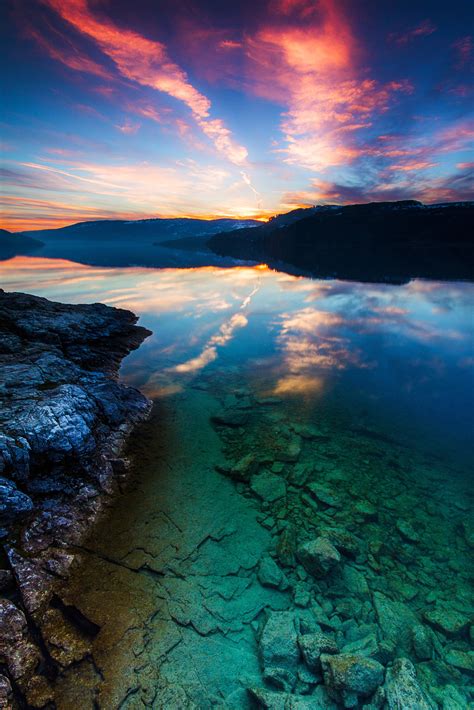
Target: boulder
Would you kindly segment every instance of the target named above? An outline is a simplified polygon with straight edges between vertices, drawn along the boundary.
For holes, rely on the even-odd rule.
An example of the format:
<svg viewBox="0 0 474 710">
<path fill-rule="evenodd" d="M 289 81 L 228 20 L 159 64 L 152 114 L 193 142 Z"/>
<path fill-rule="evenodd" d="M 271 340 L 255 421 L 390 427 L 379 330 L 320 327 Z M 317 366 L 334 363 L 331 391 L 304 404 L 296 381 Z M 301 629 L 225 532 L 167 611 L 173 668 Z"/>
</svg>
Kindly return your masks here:
<svg viewBox="0 0 474 710">
<path fill-rule="evenodd" d="M 321 667 L 320 658 L 322 654 L 337 654 L 339 651 L 337 644 L 331 637 L 321 632 L 317 632 L 298 636 L 298 644 L 305 662 L 309 669 L 317 672 Z"/>
<path fill-rule="evenodd" d="M 463 651 L 455 649 L 450 649 L 446 654 L 444 658 L 445 662 L 465 673 L 470 675 L 474 675 L 474 651 Z"/>
<path fill-rule="evenodd" d="M 325 685 L 333 691 L 341 694 L 344 699 L 356 704 L 358 697 L 369 697 L 384 681 L 384 668 L 379 662 L 361 655 L 343 654 L 333 655 L 323 654 L 320 659 L 323 672 Z M 354 705 L 344 704 L 347 708 Z"/>
<path fill-rule="evenodd" d="M 1 476 L 0 478 L 0 528 L 15 522 L 23 517 L 33 509 L 33 503 L 30 497 L 19 490 L 14 482 Z"/>
<path fill-rule="evenodd" d="M 436 607 L 435 609 L 429 610 L 424 612 L 424 618 L 432 627 L 449 637 L 456 637 L 465 633 L 469 627 L 471 619 L 454 609 L 450 609 L 441 607 Z"/>
<path fill-rule="evenodd" d="M 261 499 L 266 502 L 272 503 L 286 496 L 286 484 L 283 478 L 268 471 L 262 471 L 264 472 L 252 476 L 250 486 L 252 491 Z"/>
<path fill-rule="evenodd" d="M 299 650 L 297 640 L 297 633 L 295 625 L 295 618 L 292 612 L 284 611 L 279 612 L 270 612 L 267 617 L 260 635 L 258 647 L 260 660 L 265 673 L 277 668 L 285 670 L 295 674 L 299 657 Z"/>
<path fill-rule="evenodd" d="M 436 706 L 428 697 L 421 687 L 417 679 L 416 670 L 412 662 L 405 658 L 398 658 L 387 671 L 386 676 L 385 686 L 387 710 L 435 710 Z"/>
<path fill-rule="evenodd" d="M 307 571 L 316 578 L 321 578 L 325 576 L 341 562 L 341 556 L 337 550 L 327 538 L 319 537 L 300 546 L 297 551 L 297 557 Z"/>
<path fill-rule="evenodd" d="M 286 577 L 275 561 L 269 556 L 264 556 L 260 562 L 257 574 L 258 579 L 263 586 L 278 588 L 282 590 L 286 589 L 288 586 L 288 581 Z"/>
</svg>

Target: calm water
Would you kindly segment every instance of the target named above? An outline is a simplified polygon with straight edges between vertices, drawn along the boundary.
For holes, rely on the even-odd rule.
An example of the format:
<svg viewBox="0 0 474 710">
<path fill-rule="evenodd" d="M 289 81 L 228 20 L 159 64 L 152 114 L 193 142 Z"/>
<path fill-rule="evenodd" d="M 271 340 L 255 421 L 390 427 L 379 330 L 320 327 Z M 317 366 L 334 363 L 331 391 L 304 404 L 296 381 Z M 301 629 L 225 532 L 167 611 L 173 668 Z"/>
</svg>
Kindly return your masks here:
<svg viewBox="0 0 474 710">
<path fill-rule="evenodd" d="M 153 331 L 153 336 L 125 361 L 121 377 L 154 399 L 183 389 L 202 371 L 237 368 L 245 378 L 252 378 L 263 393 L 280 395 L 305 407 L 336 409 L 350 425 L 371 427 L 395 437 L 406 438 L 434 453 L 446 448 L 457 461 L 470 454 L 474 417 L 473 409 L 474 317 L 472 284 L 415 280 L 404 286 L 312 280 L 271 271 L 264 267 L 164 269 L 90 267 L 67 261 L 19 257 L 0 264 L 0 284 L 7 290 L 20 290 L 71 303 L 100 302 L 132 310 L 140 316 L 140 323 Z"/>
<path fill-rule="evenodd" d="M 247 687 L 263 684 L 257 649 L 263 610 L 321 609 L 341 649 L 373 654 L 366 639 L 386 640 L 391 649 L 383 663 L 400 654 L 415 661 L 420 684 L 442 708 L 465 708 L 469 701 L 467 624 L 473 610 L 469 587 L 473 536 L 469 521 L 473 418 L 473 284 L 414 281 L 402 286 L 311 280 L 258 267 L 165 269 L 92 267 L 54 259 L 16 258 L 0 264 L 0 285 L 7 290 L 20 290 L 67 302 L 101 302 L 133 310 L 154 335 L 124 361 L 120 376 L 157 401 L 155 415 L 143 431 L 135 455 L 135 490 L 122 499 L 88 547 L 90 553 L 70 591 L 73 601 L 103 627 L 94 651 L 101 678 L 83 666 L 59 682 L 58 707 L 72 707 L 80 696 L 86 674 L 106 707 L 248 707 Z M 306 539 L 323 530 L 329 537 L 344 528 L 363 546 L 346 561 L 342 577 L 313 583 L 301 567 L 283 560 L 281 537 L 294 528 Z M 272 490 L 283 481 L 285 496 L 273 497 L 261 476 L 236 484 L 214 470 L 216 463 L 236 461 L 250 452 L 261 458 Z M 274 686 L 314 699 L 314 708 L 342 707 L 341 697 L 326 695 L 320 680 L 305 679 Z M 284 568 L 289 584 L 277 590 L 260 580 L 257 564 L 270 553 Z M 246 412 L 238 428 L 212 426 L 209 419 L 223 411 Z M 431 612 L 464 620 L 454 632 L 429 618 Z M 426 647 L 399 640 L 419 623 Z M 322 485 L 323 492 L 310 499 L 308 484 Z M 297 454 L 281 455 L 281 449 L 296 441 Z M 402 618 L 401 626 L 387 628 L 388 618 Z M 305 435 L 306 426 L 318 435 Z M 120 561 L 112 570 L 110 558 Z"/>
</svg>

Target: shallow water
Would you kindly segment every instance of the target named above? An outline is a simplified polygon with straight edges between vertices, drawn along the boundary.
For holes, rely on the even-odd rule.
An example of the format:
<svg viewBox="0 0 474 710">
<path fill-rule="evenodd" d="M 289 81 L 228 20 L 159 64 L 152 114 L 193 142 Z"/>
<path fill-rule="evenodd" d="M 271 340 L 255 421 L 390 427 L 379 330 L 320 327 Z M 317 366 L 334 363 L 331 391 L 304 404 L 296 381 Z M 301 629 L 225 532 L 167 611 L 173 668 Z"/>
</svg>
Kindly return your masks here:
<svg viewBox="0 0 474 710">
<path fill-rule="evenodd" d="M 350 706 L 351 700 L 334 690 L 329 698 L 321 678 L 287 656 L 272 666 L 260 636 L 268 611 L 290 610 L 300 631 L 315 623 L 336 640 L 340 650 L 365 654 L 387 664 L 398 655 L 415 662 L 419 682 L 439 708 L 466 708 L 469 702 L 470 664 L 468 628 L 473 610 L 469 584 L 473 537 L 469 470 L 472 463 L 473 399 L 473 284 L 416 281 L 401 286 L 310 280 L 257 267 L 166 269 L 91 267 L 54 259 L 17 258 L 0 264 L 0 283 L 6 290 L 21 290 L 68 302 L 98 301 L 132 309 L 155 334 L 125 360 L 120 376 L 156 400 L 154 415 L 132 441 L 133 483 L 86 545 L 82 562 L 68 592 L 69 600 L 102 627 L 94 643 L 94 665 L 86 660 L 58 680 L 58 707 L 105 707 L 249 707 L 248 687 L 293 692 L 308 709 Z M 318 535 L 330 539 L 342 553 L 341 560 L 329 574 L 313 579 L 294 556 L 295 548 Z M 236 480 L 234 463 L 252 453 L 250 480 Z M 275 560 L 283 576 L 276 580 L 268 574 L 269 558 Z"/>
</svg>

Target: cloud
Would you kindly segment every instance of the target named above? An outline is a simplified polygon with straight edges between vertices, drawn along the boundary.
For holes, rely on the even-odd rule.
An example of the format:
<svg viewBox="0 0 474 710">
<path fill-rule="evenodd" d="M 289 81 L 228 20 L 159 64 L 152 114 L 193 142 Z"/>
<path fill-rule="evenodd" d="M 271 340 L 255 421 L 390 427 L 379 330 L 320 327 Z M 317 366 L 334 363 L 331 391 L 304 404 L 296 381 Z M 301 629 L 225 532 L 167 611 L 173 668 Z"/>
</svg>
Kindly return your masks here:
<svg viewBox="0 0 474 710">
<path fill-rule="evenodd" d="M 405 80 L 380 83 L 368 76 L 358 64 L 359 48 L 351 29 L 338 4 L 330 0 L 317 3 L 299 1 L 279 2 L 274 5 L 280 16 L 276 22 L 270 18 L 255 34 L 246 38 L 246 52 L 249 63 L 249 84 L 253 92 L 287 106 L 281 125 L 285 145 L 276 148 L 286 162 L 317 172 L 331 167 L 350 163 L 363 153 L 365 147 L 356 143 L 359 130 L 369 127 L 376 116 L 387 111 L 395 95 L 412 91 L 411 85 Z"/>
<path fill-rule="evenodd" d="M 115 125 L 115 128 L 124 134 L 128 135 L 132 135 L 137 133 L 140 128 L 141 124 L 139 123 L 134 123 L 127 118 L 122 124 Z"/>
<path fill-rule="evenodd" d="M 398 45 L 405 45 L 420 37 L 425 37 L 434 33 L 438 28 L 428 19 L 417 25 L 402 32 L 388 34 L 388 40 Z"/>
<path fill-rule="evenodd" d="M 98 47 L 115 65 L 122 76 L 127 79 L 160 91 L 184 103 L 190 110 L 196 122 L 205 134 L 213 143 L 217 151 L 232 163 L 240 166 L 244 164 L 248 155 L 247 149 L 236 142 L 222 120 L 210 117 L 211 103 L 209 99 L 191 84 L 185 71 L 171 60 L 163 43 L 155 40 L 151 40 L 134 31 L 120 28 L 104 16 L 97 17 L 89 8 L 86 0 L 45 0 L 49 6 L 59 14 L 63 20 L 67 22 L 83 35 L 94 41 Z"/>
<path fill-rule="evenodd" d="M 455 69 L 461 70 L 470 64 L 473 52 L 473 38 L 468 35 L 455 41 L 452 46 L 454 50 L 456 58 L 455 65 Z"/>
</svg>

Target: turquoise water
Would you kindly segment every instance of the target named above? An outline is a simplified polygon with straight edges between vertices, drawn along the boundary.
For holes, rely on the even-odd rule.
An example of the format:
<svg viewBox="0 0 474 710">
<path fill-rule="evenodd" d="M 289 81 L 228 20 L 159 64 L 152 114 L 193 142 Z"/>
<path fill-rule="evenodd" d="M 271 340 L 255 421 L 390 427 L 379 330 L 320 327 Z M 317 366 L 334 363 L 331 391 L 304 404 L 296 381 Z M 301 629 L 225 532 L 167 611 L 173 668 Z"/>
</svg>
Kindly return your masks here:
<svg viewBox="0 0 474 710">
<path fill-rule="evenodd" d="M 266 624 L 283 624 L 282 612 L 296 615 L 299 631 L 316 623 L 344 653 L 356 653 L 388 667 L 385 689 L 390 707 L 430 707 L 426 705 L 390 705 L 390 680 L 394 659 L 404 656 L 415 664 L 417 682 L 434 708 L 467 708 L 473 671 L 468 631 L 473 612 L 471 592 L 472 523 L 473 341 L 473 284 L 415 280 L 405 285 L 368 284 L 300 278 L 258 267 L 166 269 L 92 267 L 53 259 L 17 258 L 0 264 L 0 284 L 7 290 L 20 290 L 67 302 L 101 302 L 133 310 L 154 334 L 123 362 L 121 378 L 156 400 L 154 417 L 142 431 L 134 455 L 134 490 L 121 499 L 88 548 L 90 553 L 70 590 L 73 601 L 101 626 L 94 653 L 102 676 L 91 680 L 105 707 L 249 707 L 257 696 L 262 707 L 276 707 L 294 695 L 304 708 L 362 707 L 370 695 L 331 686 L 330 678 L 289 657 L 272 665 L 265 644 Z M 298 550 L 317 536 L 332 542 L 342 556 L 330 573 L 313 577 Z M 85 665 L 58 681 L 58 707 L 69 708 L 87 670 Z M 255 462 L 244 475 L 236 474 L 239 462 L 250 456 Z M 286 580 L 269 581 L 269 566 Z M 119 611 L 112 618 L 108 601 L 113 596 Z M 380 691 L 371 707 L 383 707 Z M 261 691 L 280 694 L 262 700 Z"/>
</svg>

